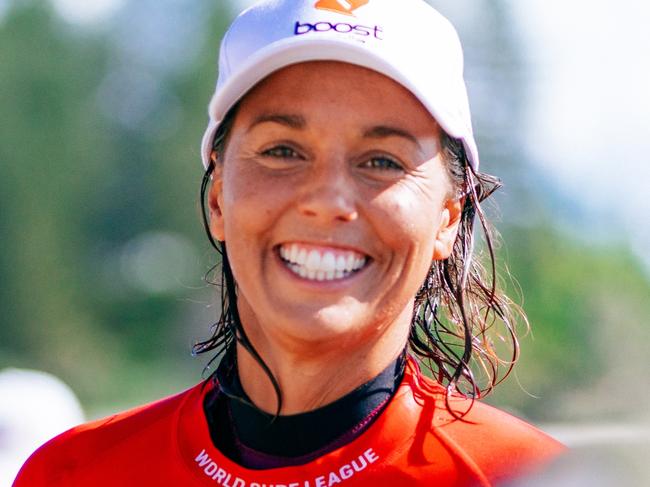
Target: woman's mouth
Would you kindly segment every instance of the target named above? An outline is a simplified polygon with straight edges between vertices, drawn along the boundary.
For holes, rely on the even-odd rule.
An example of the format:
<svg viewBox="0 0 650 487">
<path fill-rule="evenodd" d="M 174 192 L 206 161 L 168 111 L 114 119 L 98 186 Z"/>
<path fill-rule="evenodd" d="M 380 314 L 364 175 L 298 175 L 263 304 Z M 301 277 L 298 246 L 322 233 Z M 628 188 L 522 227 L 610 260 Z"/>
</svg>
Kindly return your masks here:
<svg viewBox="0 0 650 487">
<path fill-rule="evenodd" d="M 369 257 L 354 251 L 327 247 L 317 247 L 301 244 L 291 243 L 280 245 L 278 251 L 281 259 L 292 272 L 304 279 L 316 281 L 329 281 L 343 279 L 361 270 L 369 262 Z"/>
</svg>

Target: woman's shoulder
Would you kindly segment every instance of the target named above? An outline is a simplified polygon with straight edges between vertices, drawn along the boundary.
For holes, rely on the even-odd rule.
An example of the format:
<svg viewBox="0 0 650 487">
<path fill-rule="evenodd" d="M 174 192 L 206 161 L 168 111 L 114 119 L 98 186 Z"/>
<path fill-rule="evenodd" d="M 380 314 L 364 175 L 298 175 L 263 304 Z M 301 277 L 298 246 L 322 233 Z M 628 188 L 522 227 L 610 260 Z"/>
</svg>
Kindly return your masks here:
<svg viewBox="0 0 650 487">
<path fill-rule="evenodd" d="M 427 421 L 419 421 L 434 441 L 443 443 L 453 455 L 491 480 L 505 479 L 539 470 L 566 451 L 565 446 L 533 425 L 511 414 L 477 400 L 472 400 L 453 393 L 448 396 L 445 388 L 429 378 L 418 375 L 413 381 L 413 403 L 417 405 L 421 417 L 427 417 Z"/>
<path fill-rule="evenodd" d="M 72 472 L 78 472 L 82 468 L 88 468 L 109 456 L 142 455 L 154 448 L 163 448 L 169 435 L 170 425 L 174 420 L 181 405 L 188 396 L 202 388 L 200 384 L 183 392 L 100 419 L 76 426 L 48 441 L 34 452 L 23 466 L 13 487 L 41 485 L 40 480 L 48 479 L 47 485 L 67 485 L 66 480 Z"/>
</svg>

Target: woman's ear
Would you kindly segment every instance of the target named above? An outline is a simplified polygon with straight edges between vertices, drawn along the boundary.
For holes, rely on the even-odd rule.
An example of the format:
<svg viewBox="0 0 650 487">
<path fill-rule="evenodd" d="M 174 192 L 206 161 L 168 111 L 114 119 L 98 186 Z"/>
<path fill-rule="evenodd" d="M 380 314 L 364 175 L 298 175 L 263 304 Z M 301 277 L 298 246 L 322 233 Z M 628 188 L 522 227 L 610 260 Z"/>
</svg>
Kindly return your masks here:
<svg viewBox="0 0 650 487">
<path fill-rule="evenodd" d="M 443 260 L 447 258 L 451 255 L 461 221 L 462 215 L 462 211 L 464 204 L 464 198 L 458 199 L 450 199 L 445 203 L 434 247 L 433 260 Z"/>
<path fill-rule="evenodd" d="M 211 159 L 214 166 L 214 170 L 211 177 L 211 186 L 208 195 L 209 219 L 209 227 L 213 238 L 218 241 L 225 241 L 223 214 L 222 208 L 223 196 L 223 164 L 219 159 L 217 154 L 214 150 L 211 154 Z"/>
</svg>

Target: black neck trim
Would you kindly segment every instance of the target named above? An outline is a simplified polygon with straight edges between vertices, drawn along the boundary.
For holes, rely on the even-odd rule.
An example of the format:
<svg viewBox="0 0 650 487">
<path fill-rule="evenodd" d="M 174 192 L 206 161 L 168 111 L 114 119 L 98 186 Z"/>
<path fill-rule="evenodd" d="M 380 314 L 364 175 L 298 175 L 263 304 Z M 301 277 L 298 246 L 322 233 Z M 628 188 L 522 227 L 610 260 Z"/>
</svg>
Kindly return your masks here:
<svg viewBox="0 0 650 487">
<path fill-rule="evenodd" d="M 406 354 L 402 353 L 398 359 L 392 363 L 376 377 L 336 401 L 315 410 L 299 414 L 275 417 L 256 408 L 243 390 L 237 373 L 236 361 L 226 355 L 215 373 L 217 385 L 213 397 L 208 396 L 204 405 L 213 442 L 224 454 L 241 463 L 251 460 L 251 451 L 265 456 L 282 457 L 277 459 L 282 464 L 282 458 L 310 460 L 312 453 L 323 454 L 337 447 L 342 439 L 347 443 L 363 432 L 387 404 L 398 388 L 404 373 Z M 254 464 L 245 466 L 256 468 Z"/>
</svg>

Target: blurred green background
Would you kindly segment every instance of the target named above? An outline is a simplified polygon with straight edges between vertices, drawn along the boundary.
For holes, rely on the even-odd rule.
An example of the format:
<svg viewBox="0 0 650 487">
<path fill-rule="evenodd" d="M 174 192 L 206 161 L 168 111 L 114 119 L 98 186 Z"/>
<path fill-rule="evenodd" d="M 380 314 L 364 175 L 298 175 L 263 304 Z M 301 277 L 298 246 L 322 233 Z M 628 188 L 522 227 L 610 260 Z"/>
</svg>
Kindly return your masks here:
<svg viewBox="0 0 650 487">
<path fill-rule="evenodd" d="M 0 366 L 46 370 L 62 378 L 78 394 L 90 418 L 147 401 L 192 385 L 200 379 L 206 359 L 190 357 L 191 344 L 207 335 L 219 309 L 214 291 L 202 279 L 216 258 L 203 233 L 197 206 L 201 174 L 199 143 L 206 121 L 206 105 L 216 80 L 216 59 L 221 35 L 240 4 L 221 1 L 163 0 L 85 2 L 32 0 L 0 0 L 0 236 Z M 531 65 L 532 52 L 523 39 L 521 16 L 508 1 L 473 2 L 471 16 L 460 7 L 468 2 L 434 2 L 458 27 L 466 49 L 467 76 L 484 170 L 500 176 L 506 184 L 490 213 L 503 236 L 500 256 L 517 280 L 533 332 L 522 340 L 522 357 L 513 374 L 488 400 L 537 423 L 647 423 L 650 292 L 649 268 L 614 216 L 583 204 L 581 195 L 566 190 L 539 159 L 545 153 L 531 149 L 531 98 L 547 78 Z M 611 181 L 611 192 L 624 194 L 625 183 Z M 589 190 L 591 172 L 584 172 L 582 183 Z M 636 218 L 639 226 L 649 225 L 642 211 Z M 593 160 L 594 171 L 607 161 Z M 621 171 L 628 161 L 618 160 Z"/>
</svg>

